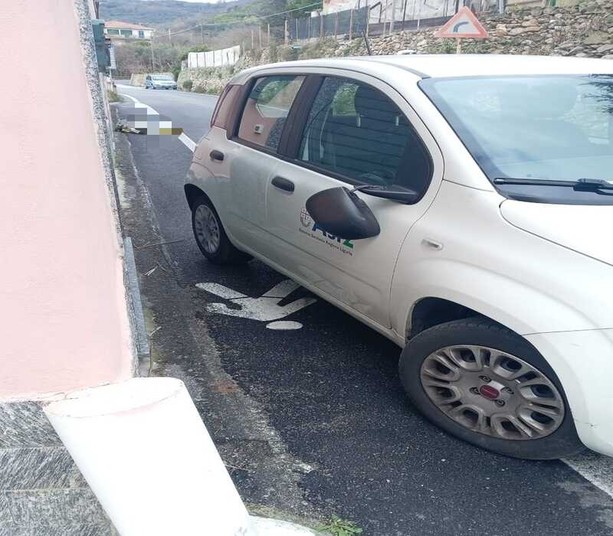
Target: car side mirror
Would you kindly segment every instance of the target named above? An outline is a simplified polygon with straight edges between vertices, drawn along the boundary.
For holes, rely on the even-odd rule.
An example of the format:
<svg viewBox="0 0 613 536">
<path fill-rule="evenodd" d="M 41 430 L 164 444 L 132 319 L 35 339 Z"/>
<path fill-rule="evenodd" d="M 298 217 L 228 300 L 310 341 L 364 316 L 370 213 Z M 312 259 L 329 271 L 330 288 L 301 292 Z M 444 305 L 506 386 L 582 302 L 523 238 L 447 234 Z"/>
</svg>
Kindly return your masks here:
<svg viewBox="0 0 613 536">
<path fill-rule="evenodd" d="M 380 232 L 380 227 L 374 215 L 366 203 L 350 190 L 344 187 L 338 187 L 321 191 L 311 196 L 306 202 L 306 209 L 317 225 L 323 230 L 336 237 L 349 240 L 362 239 L 377 236 Z"/>
</svg>

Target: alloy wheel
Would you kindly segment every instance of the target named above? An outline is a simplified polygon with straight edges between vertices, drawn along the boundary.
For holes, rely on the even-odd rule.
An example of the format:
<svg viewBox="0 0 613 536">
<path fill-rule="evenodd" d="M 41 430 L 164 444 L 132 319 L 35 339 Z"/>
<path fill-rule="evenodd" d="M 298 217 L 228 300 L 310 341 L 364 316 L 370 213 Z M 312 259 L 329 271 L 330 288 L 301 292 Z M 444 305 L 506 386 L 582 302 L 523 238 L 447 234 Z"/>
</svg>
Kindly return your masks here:
<svg viewBox="0 0 613 536">
<path fill-rule="evenodd" d="M 206 252 L 210 254 L 214 254 L 219 250 L 221 237 L 220 227 L 216 216 L 212 208 L 205 204 L 201 204 L 196 208 L 194 216 L 194 225 L 196 237 Z"/>
<path fill-rule="evenodd" d="M 467 345 L 441 348 L 427 356 L 421 365 L 420 374 L 421 385 L 432 403 L 442 412 L 459 424 L 475 432 L 505 440 L 531 440 L 548 436 L 562 425 L 565 412 L 564 400 L 555 385 L 537 368 L 516 356 L 488 347 Z"/>
</svg>

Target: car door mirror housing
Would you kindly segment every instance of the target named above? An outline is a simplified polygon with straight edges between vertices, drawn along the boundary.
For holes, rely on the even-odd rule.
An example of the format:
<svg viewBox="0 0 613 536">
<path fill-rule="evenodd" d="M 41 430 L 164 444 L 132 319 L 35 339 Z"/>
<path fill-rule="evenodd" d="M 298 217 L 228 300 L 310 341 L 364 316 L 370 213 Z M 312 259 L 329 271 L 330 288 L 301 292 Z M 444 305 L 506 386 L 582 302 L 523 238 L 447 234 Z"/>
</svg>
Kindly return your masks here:
<svg viewBox="0 0 613 536">
<path fill-rule="evenodd" d="M 337 187 L 318 192 L 310 197 L 306 202 L 306 209 L 317 225 L 324 231 L 338 238 L 350 240 L 370 238 L 376 236 L 380 233 L 380 226 L 374 215 L 366 203 L 350 190 L 344 187 Z"/>
</svg>

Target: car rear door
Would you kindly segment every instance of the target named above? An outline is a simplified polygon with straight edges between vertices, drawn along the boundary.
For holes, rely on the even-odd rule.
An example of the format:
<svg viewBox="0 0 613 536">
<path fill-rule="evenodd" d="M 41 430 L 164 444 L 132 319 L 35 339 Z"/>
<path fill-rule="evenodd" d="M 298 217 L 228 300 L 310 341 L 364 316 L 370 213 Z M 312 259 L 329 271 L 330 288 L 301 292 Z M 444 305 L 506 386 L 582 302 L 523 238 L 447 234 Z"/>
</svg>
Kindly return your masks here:
<svg viewBox="0 0 613 536">
<path fill-rule="evenodd" d="M 281 163 L 279 159 L 279 145 L 289 111 L 306 77 L 295 75 L 265 75 L 252 80 L 246 92 L 235 133 L 225 145 L 230 154 L 226 162 L 226 171 L 228 178 L 224 203 L 226 219 L 224 223 L 230 236 L 237 245 L 261 255 L 268 255 L 270 246 L 265 229 L 266 225 L 266 206 L 267 184 L 275 176 L 276 170 Z"/>
<path fill-rule="evenodd" d="M 323 292 L 332 300 L 384 328 L 390 328 L 389 309 L 391 282 L 400 248 L 410 229 L 427 209 L 442 178 L 442 157 L 431 135 L 403 97 L 387 84 L 375 78 L 353 72 L 341 77 L 336 69 L 327 76 L 318 77 L 317 90 L 303 93 L 303 100 L 297 102 L 289 119 L 294 128 L 287 135 L 293 142 L 289 143 L 285 157 L 267 181 L 267 206 L 266 229 L 269 235 L 271 260 Z M 316 225 L 305 208 L 307 198 L 325 189 L 343 186 L 350 188 L 366 184 L 393 185 L 419 191 L 420 200 L 410 205 L 357 193 L 373 212 L 382 229 L 378 236 L 361 240 L 348 240 L 330 235 Z"/>
</svg>

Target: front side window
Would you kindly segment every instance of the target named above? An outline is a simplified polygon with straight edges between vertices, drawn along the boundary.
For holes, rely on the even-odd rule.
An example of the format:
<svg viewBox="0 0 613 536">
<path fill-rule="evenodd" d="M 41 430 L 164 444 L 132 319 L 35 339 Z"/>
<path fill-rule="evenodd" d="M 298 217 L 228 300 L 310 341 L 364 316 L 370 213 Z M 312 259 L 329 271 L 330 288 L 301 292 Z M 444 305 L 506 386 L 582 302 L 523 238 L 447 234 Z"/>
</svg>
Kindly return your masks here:
<svg viewBox="0 0 613 536">
<path fill-rule="evenodd" d="M 420 193 L 426 190 L 431 174 L 431 166 L 428 152 L 402 112 L 392 100 L 380 91 L 364 83 L 344 78 L 328 77 L 324 81 L 315 99 L 303 133 L 299 157 L 301 161 L 330 172 L 351 182 L 387 186 L 404 187 Z"/>
<path fill-rule="evenodd" d="M 474 77 L 422 80 L 419 85 L 445 117 L 487 176 L 504 191 L 506 184 L 511 184 L 513 190 L 547 191 L 554 196 L 560 197 L 560 182 L 565 193 L 562 197 L 585 197 L 585 188 L 571 186 L 581 180 L 604 181 L 605 187 L 593 194 L 611 196 L 610 191 L 613 181 L 613 75 L 581 75 L 541 76 Z"/>
<path fill-rule="evenodd" d="M 256 80 L 250 92 L 243 110 L 238 133 L 238 137 L 242 140 L 273 151 L 277 150 L 285 123 L 291 107 L 304 80 L 304 76 L 271 76 L 262 78 Z"/>
</svg>

